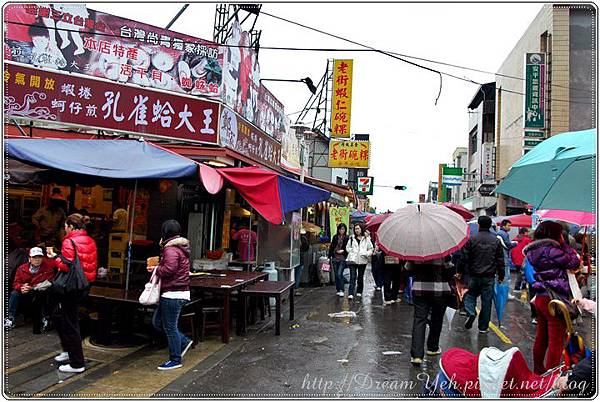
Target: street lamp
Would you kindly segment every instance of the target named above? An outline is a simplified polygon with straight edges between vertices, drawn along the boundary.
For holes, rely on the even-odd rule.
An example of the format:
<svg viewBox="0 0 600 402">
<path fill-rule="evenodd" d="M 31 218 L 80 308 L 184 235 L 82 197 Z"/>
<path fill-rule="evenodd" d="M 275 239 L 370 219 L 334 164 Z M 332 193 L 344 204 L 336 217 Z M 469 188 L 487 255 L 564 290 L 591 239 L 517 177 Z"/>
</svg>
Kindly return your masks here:
<svg viewBox="0 0 600 402">
<path fill-rule="evenodd" d="M 260 79 L 261 83 L 263 81 L 288 82 L 301 82 L 305 84 L 313 95 L 315 95 L 317 91 L 317 89 L 313 82 L 309 77 L 305 77 L 305 78 L 295 80 L 287 79 Z"/>
</svg>

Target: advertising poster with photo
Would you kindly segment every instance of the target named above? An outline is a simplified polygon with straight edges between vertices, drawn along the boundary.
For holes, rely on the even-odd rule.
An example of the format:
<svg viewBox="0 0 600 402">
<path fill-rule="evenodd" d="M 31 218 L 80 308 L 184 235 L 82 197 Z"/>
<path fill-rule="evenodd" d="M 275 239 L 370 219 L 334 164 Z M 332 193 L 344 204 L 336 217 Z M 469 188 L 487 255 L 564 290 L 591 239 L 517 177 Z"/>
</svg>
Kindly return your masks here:
<svg viewBox="0 0 600 402">
<path fill-rule="evenodd" d="M 36 67 L 54 69 L 104 78 L 123 83 L 131 83 L 164 90 L 188 94 L 219 97 L 222 83 L 223 55 L 215 43 L 90 9 L 82 4 L 39 3 L 35 4 L 7 4 L 4 9 L 4 59 L 32 65 Z"/>
<path fill-rule="evenodd" d="M 287 118 L 285 118 L 285 122 L 286 130 L 284 131 L 284 135 L 281 142 L 281 164 L 283 168 L 294 173 L 300 174 L 300 144 L 295 134 L 295 130 L 291 129 L 291 121 Z"/>
</svg>

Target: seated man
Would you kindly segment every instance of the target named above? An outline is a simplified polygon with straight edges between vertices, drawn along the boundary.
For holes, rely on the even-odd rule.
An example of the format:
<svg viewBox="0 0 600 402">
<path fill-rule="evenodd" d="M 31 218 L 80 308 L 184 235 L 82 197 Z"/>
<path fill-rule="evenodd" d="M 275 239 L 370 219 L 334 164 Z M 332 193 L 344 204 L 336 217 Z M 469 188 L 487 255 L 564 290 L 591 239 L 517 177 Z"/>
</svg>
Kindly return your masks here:
<svg viewBox="0 0 600 402">
<path fill-rule="evenodd" d="M 46 315 L 47 301 L 48 297 L 49 283 L 54 277 L 54 261 L 44 258 L 43 250 L 39 247 L 32 247 L 29 253 L 29 262 L 18 267 L 15 276 L 8 306 L 8 316 L 5 320 L 4 325 L 5 329 L 12 329 L 15 325 L 15 318 L 19 303 L 27 300 L 31 303 L 33 311 L 33 333 L 39 333 L 47 328 L 48 322 Z"/>
</svg>

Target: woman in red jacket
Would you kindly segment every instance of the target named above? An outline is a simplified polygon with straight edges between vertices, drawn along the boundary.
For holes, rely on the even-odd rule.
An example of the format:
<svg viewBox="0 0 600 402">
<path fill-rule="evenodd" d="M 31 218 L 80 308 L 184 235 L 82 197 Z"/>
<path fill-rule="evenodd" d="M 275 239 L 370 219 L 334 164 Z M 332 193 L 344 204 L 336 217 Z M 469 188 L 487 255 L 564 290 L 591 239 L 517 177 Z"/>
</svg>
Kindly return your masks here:
<svg viewBox="0 0 600 402">
<path fill-rule="evenodd" d="M 63 352 L 54 359 L 60 363 L 70 362 L 60 366 L 58 370 L 68 373 L 80 373 L 85 370 L 84 359 L 78 317 L 79 301 L 67 296 L 57 298 L 58 304 L 54 317 L 56 328 L 59 335 Z M 84 228 L 85 218 L 80 214 L 75 213 L 67 217 L 65 224 L 66 235 L 62 241 L 61 253 L 64 258 L 70 261 L 74 261 L 76 251 L 88 282 L 94 281 L 96 277 L 97 261 L 97 249 L 95 241 L 88 235 Z M 68 272 L 69 268 L 58 256 L 54 256 L 58 271 Z"/>
<path fill-rule="evenodd" d="M 159 265 L 155 267 L 149 266 L 148 271 L 156 270 L 156 274 L 161 280 L 160 299 L 158 307 L 155 311 L 152 321 L 154 327 L 166 335 L 169 348 L 169 360 L 158 366 L 158 370 L 169 370 L 182 367 L 182 358 L 192 345 L 192 341 L 178 330 L 178 322 L 182 307 L 190 301 L 190 248 L 188 240 L 180 236 L 181 230 L 180 224 L 175 220 L 168 220 L 163 223 L 161 230 L 161 253 Z"/>
</svg>

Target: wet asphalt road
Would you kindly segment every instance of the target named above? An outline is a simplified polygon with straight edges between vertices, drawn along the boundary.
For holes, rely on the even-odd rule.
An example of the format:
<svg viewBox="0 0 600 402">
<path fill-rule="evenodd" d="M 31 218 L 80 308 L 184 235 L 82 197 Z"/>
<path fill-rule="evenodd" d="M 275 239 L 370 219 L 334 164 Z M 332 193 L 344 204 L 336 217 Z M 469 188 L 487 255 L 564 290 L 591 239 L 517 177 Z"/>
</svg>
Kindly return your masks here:
<svg viewBox="0 0 600 402">
<path fill-rule="evenodd" d="M 426 357 L 422 367 L 414 367 L 410 362 L 410 349 L 413 307 L 404 303 L 383 307 L 381 292 L 374 292 L 371 274 L 366 272 L 365 293 L 361 300 L 337 297 L 333 286 L 302 289 L 302 296 L 296 298 L 296 321 L 290 322 L 284 309 L 281 336 L 275 336 L 272 325 L 244 340 L 240 348 L 201 376 L 178 385 L 178 392 L 181 396 L 248 397 L 415 397 L 421 390 L 421 382 L 429 377 L 434 377 L 438 369 L 439 357 Z M 464 318 L 457 313 L 451 325 L 445 320 L 441 338 L 442 351 L 452 347 L 461 347 L 475 353 L 483 347 L 492 346 L 505 350 L 513 346 L 519 346 L 532 368 L 531 353 L 536 326 L 531 324 L 528 305 L 517 300 L 508 301 L 502 331 L 513 344 L 507 344 L 493 331 L 483 335 L 478 333 L 476 323 L 471 331 L 463 328 Z M 327 314 L 348 310 L 356 312 L 356 318 L 330 318 Z M 585 333 L 592 323 L 588 318 L 581 329 Z M 400 354 L 384 355 L 386 351 L 400 352 Z M 299 328 L 291 328 L 291 324 L 298 324 Z M 497 323 L 494 312 L 492 321 Z"/>
</svg>

